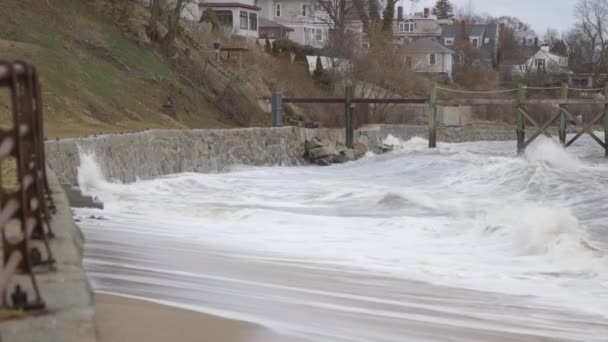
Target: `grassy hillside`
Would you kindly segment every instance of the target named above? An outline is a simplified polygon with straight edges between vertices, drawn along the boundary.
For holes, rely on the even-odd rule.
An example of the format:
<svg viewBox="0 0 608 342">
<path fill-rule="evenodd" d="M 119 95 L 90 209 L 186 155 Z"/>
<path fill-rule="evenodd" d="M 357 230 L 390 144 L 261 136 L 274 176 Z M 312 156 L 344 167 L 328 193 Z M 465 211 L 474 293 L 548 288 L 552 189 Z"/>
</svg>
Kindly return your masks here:
<svg viewBox="0 0 608 342">
<path fill-rule="evenodd" d="M 98 133 L 128 131 L 151 128 L 226 127 L 232 124 L 222 119 L 222 112 L 202 95 L 200 90 L 179 81 L 178 77 L 164 59 L 151 50 L 139 47 L 125 38 L 114 23 L 93 10 L 89 2 L 81 0 L 8 0 L 3 2 L 3 9 L 0 13 L 0 59 L 23 59 L 36 65 L 41 75 L 46 118 L 45 122 L 47 137 L 81 136 Z M 7 94 L 4 90 L 0 97 L 0 126 L 9 122 Z M 162 108 L 169 96 L 174 107 Z"/>
</svg>

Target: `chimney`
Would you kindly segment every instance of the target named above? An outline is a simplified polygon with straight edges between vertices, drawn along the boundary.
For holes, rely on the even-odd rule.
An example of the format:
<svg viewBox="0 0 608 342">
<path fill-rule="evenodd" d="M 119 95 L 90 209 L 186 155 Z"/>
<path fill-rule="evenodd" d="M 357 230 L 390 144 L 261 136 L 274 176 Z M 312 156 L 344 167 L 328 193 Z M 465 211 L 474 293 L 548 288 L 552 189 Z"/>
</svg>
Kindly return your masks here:
<svg viewBox="0 0 608 342">
<path fill-rule="evenodd" d="M 462 42 L 463 47 L 467 46 L 468 44 L 467 30 L 466 29 L 467 24 L 465 20 L 463 20 L 461 21 L 460 34 L 460 38 Z"/>
<path fill-rule="evenodd" d="M 429 18 L 430 16 L 430 8 L 424 8 L 424 18 Z"/>
<path fill-rule="evenodd" d="M 398 21 L 403 21 L 403 6 L 399 6 L 398 5 L 397 10 Z"/>
<path fill-rule="evenodd" d="M 535 37 L 534 40 L 534 46 L 535 48 L 538 47 L 538 43 L 539 41 L 538 37 Z"/>
<path fill-rule="evenodd" d="M 498 59 L 498 63 L 501 63 L 504 59 L 505 52 L 504 49 L 506 37 L 506 27 L 505 23 L 501 23 L 499 29 L 499 34 Z"/>
</svg>

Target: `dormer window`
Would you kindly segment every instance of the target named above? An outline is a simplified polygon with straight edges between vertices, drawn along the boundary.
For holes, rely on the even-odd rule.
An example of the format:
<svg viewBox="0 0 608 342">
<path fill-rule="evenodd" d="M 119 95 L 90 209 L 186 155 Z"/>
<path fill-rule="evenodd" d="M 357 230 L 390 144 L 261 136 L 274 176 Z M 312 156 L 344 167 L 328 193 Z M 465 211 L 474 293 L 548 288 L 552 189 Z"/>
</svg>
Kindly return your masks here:
<svg viewBox="0 0 608 342">
<path fill-rule="evenodd" d="M 414 32 L 415 28 L 415 22 L 411 21 L 407 21 L 405 22 L 399 23 L 399 32 L 406 33 L 410 32 Z"/>
<path fill-rule="evenodd" d="M 454 39 L 452 38 L 445 38 L 444 40 L 444 44 L 448 46 L 452 46 L 454 43 Z"/>
<path fill-rule="evenodd" d="M 475 38 L 471 39 L 471 41 L 472 47 L 476 48 L 479 47 L 479 40 L 478 38 Z"/>
</svg>

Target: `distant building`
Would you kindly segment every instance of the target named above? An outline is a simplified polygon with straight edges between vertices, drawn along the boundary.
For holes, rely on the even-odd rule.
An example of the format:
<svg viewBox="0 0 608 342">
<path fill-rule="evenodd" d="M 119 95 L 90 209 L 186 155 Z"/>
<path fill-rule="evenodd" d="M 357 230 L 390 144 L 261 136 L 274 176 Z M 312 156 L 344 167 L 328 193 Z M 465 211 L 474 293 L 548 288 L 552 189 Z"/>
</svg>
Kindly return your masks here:
<svg viewBox="0 0 608 342">
<path fill-rule="evenodd" d="M 444 46 L 433 40 L 427 39 L 419 39 L 403 46 L 406 61 L 413 71 L 419 73 L 444 74 L 451 76 L 453 71 L 453 61 L 454 51 Z"/>
<path fill-rule="evenodd" d="M 289 34 L 289 39 L 301 45 L 307 45 L 319 48 L 324 46 L 327 41 L 329 34 L 326 15 L 319 7 L 316 0 L 259 0 L 258 3 L 261 9 L 261 16 L 273 22 L 293 29 Z"/>
<path fill-rule="evenodd" d="M 247 37 L 258 38 L 258 25 L 259 15 L 261 8 L 257 6 L 257 0 L 237 0 L 234 2 L 224 2 L 216 0 L 206 0 L 199 3 L 199 7 L 202 9 L 210 8 L 215 12 L 219 20 L 220 24 L 224 27 L 226 31 L 232 34 Z"/>
<path fill-rule="evenodd" d="M 463 21 L 456 24 L 449 24 L 441 25 L 441 31 L 440 42 L 445 46 L 455 51 L 455 66 L 460 67 L 467 64 L 478 67 L 494 68 L 498 67 L 500 42 L 499 35 L 499 24 L 469 24 Z"/>
<path fill-rule="evenodd" d="M 572 74 L 572 71 L 568 69 L 568 64 L 569 58 L 565 56 L 561 56 L 551 52 L 549 46 L 545 45 L 539 47 L 535 47 L 528 49 L 528 53 L 525 53 L 519 58 L 503 61 L 503 68 L 508 68 L 511 73 L 517 75 L 524 75 L 531 72 L 544 72 L 550 74 Z"/>
<path fill-rule="evenodd" d="M 277 39 L 290 39 L 289 34 L 295 30 L 291 28 L 272 21 L 263 17 L 259 17 L 259 25 L 258 29 L 259 33 L 259 38 L 272 40 Z"/>
<path fill-rule="evenodd" d="M 436 16 L 431 14 L 430 8 L 425 8 L 424 12 L 420 13 L 416 13 L 409 15 L 404 14 L 404 10 L 403 6 L 397 6 L 397 17 L 393 22 L 393 35 L 396 43 L 401 44 L 420 39 L 429 39 L 438 40 L 442 33 L 442 30 Z"/>
</svg>

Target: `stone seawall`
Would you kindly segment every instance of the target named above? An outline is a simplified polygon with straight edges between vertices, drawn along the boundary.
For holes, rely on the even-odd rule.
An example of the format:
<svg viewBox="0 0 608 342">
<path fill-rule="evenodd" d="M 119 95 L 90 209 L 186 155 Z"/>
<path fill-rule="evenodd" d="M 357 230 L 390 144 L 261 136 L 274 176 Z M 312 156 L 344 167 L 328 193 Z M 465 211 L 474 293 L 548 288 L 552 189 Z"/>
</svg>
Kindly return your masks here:
<svg viewBox="0 0 608 342">
<path fill-rule="evenodd" d="M 77 168 L 80 164 L 80 152 L 93 154 L 105 177 L 109 180 L 124 182 L 132 182 L 138 179 L 148 179 L 164 175 L 185 172 L 217 172 L 234 165 L 298 165 L 304 163 L 304 142 L 315 137 L 343 143 L 345 138 L 344 129 L 310 129 L 295 127 L 276 128 L 207 129 L 186 131 L 176 130 L 154 130 L 137 133 L 117 135 L 105 135 L 91 138 L 67 139 L 46 142 L 47 162 L 50 168 L 55 171 L 61 183 L 77 185 Z M 465 126 L 438 128 L 438 141 L 457 142 L 487 140 L 515 140 L 514 128 L 509 126 Z M 389 134 L 401 139 L 406 140 L 416 136 L 426 138 L 428 134 L 427 126 L 391 125 L 374 125 L 358 130 L 355 134 L 355 141 L 365 144 L 373 152 Z"/>
</svg>

